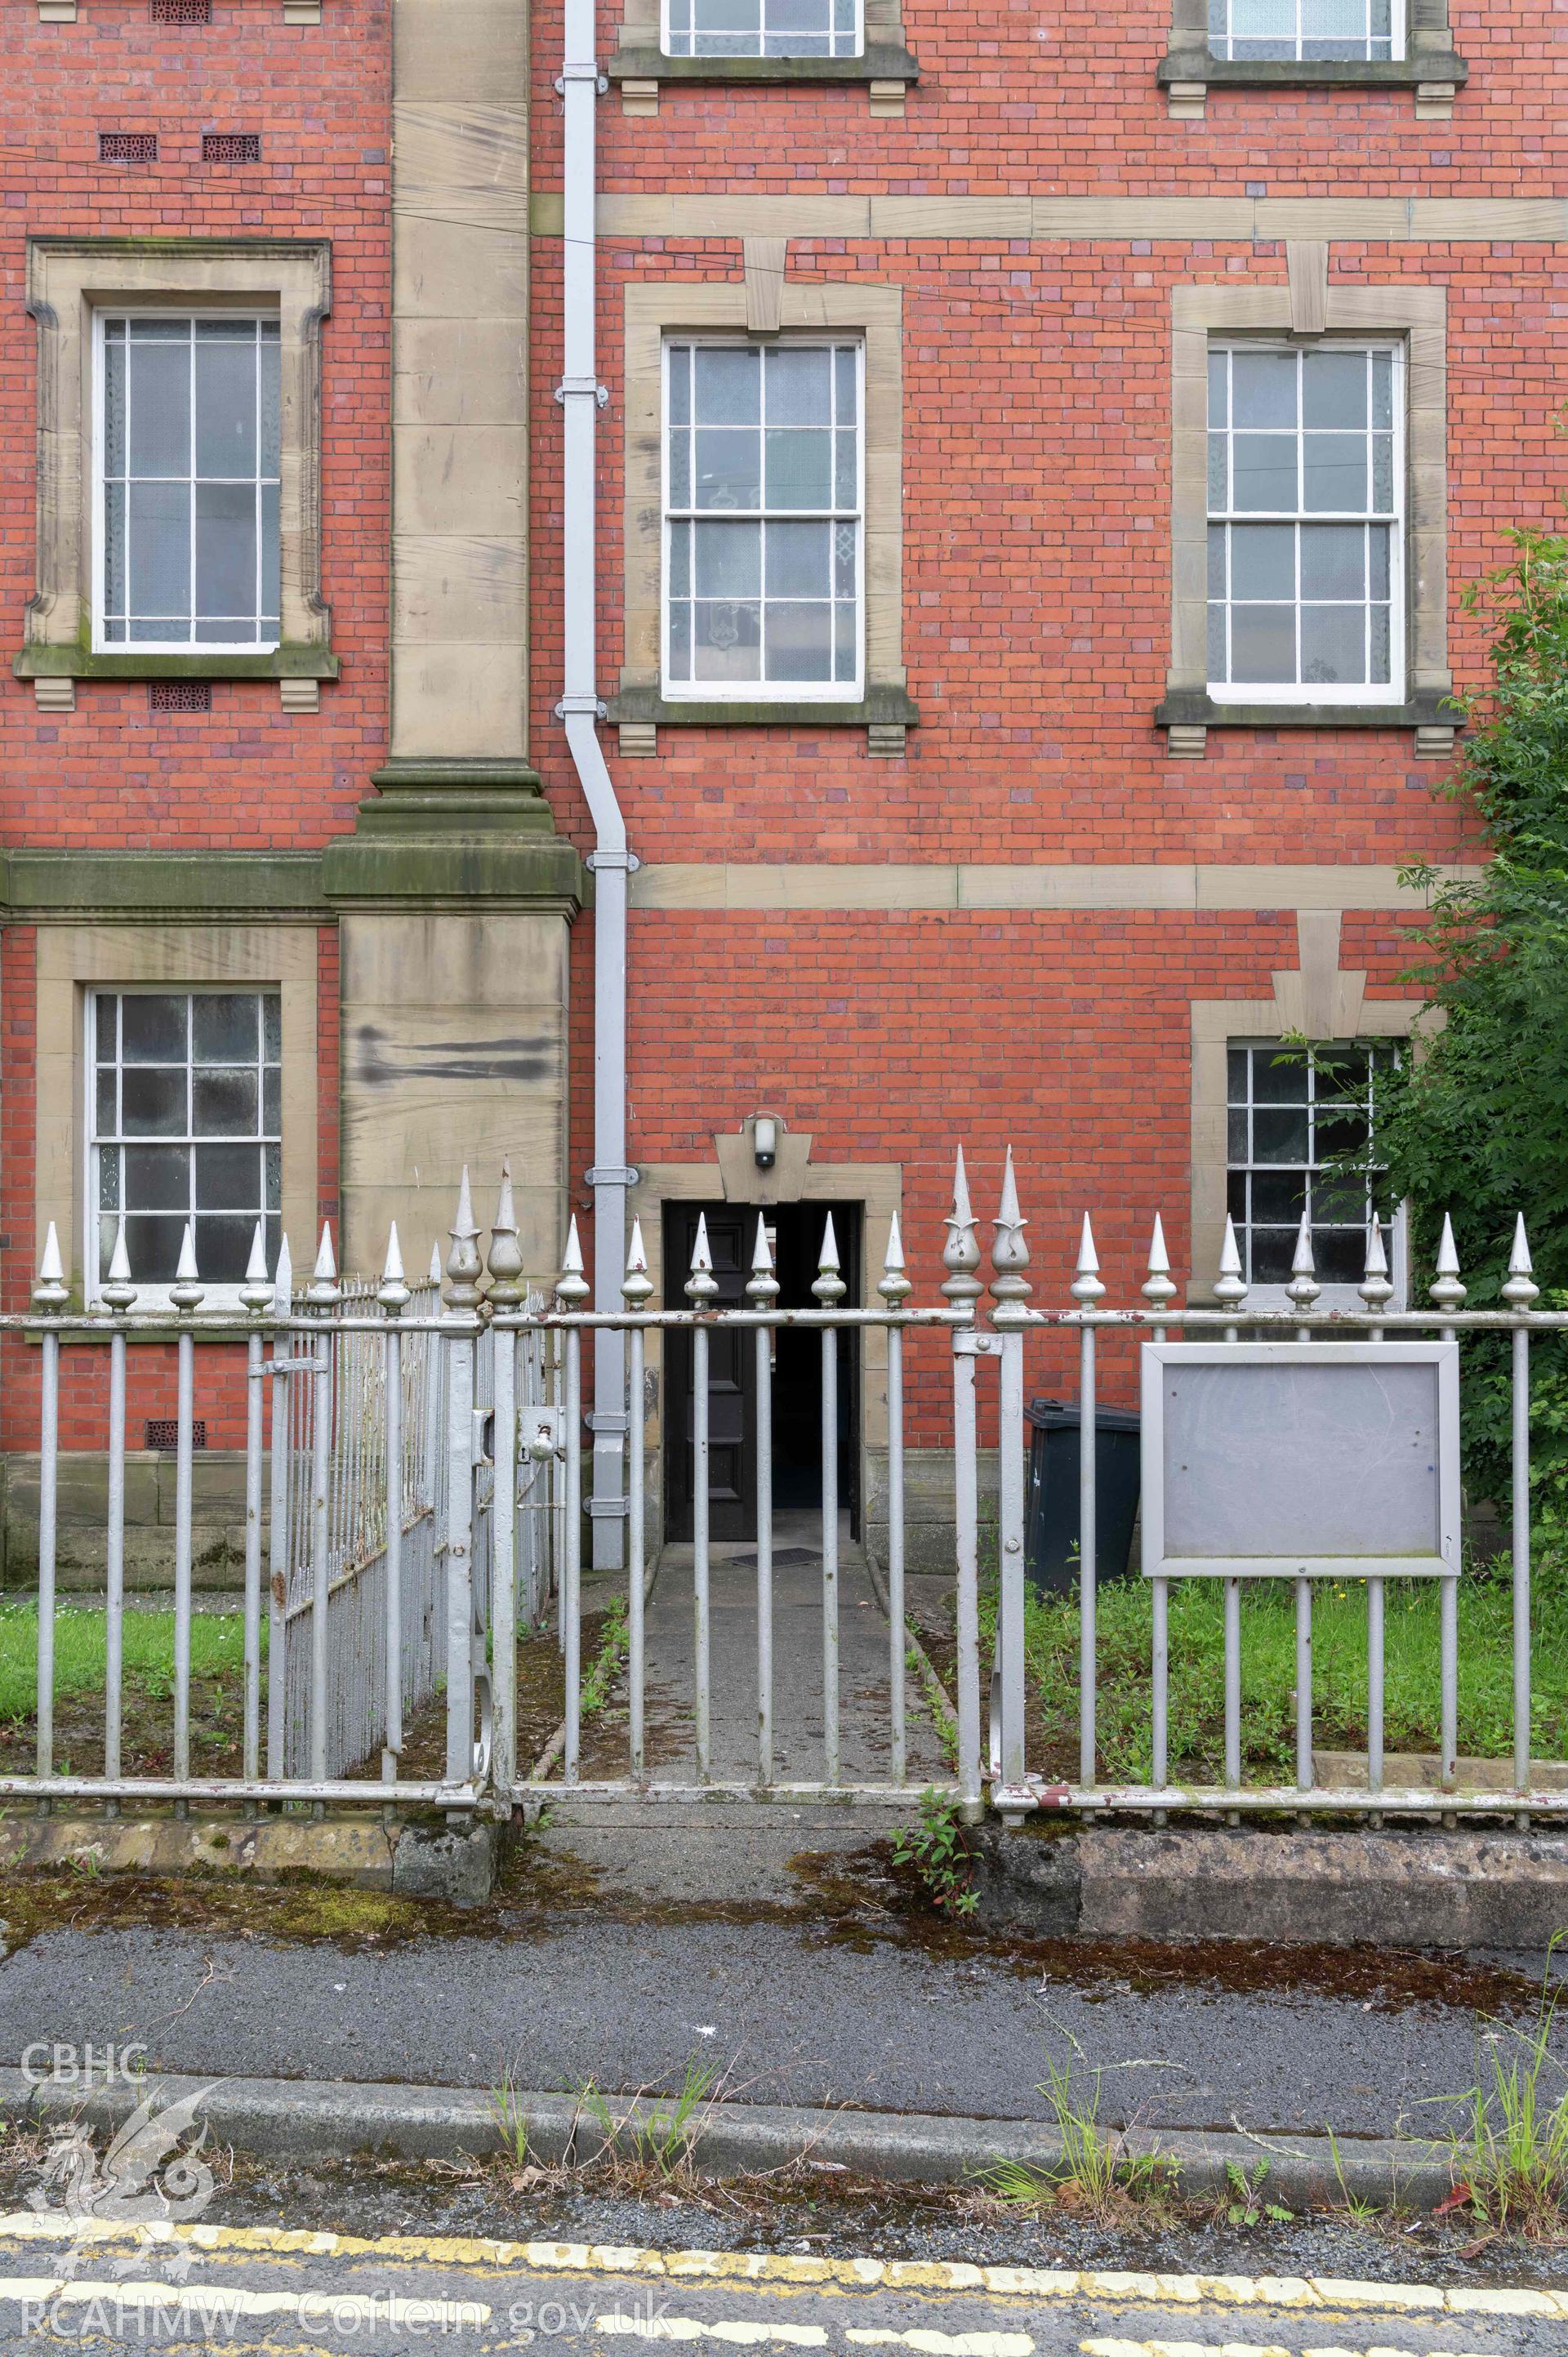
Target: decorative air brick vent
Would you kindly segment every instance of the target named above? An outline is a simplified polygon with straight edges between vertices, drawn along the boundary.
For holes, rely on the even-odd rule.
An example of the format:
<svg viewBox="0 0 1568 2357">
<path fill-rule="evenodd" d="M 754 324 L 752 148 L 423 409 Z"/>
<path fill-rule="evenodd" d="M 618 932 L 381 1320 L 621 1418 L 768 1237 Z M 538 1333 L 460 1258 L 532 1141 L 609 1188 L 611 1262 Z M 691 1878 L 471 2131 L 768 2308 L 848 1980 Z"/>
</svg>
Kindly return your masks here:
<svg viewBox="0 0 1568 2357">
<path fill-rule="evenodd" d="M 202 145 L 202 160 L 207 163 L 259 163 L 261 155 L 260 135 L 254 133 L 213 134 L 203 134 Z"/>
<path fill-rule="evenodd" d="M 150 163 L 158 159 L 158 143 L 156 135 L 148 133 L 99 132 L 99 156 L 101 161 L 131 164 Z"/>
<path fill-rule="evenodd" d="M 209 683 L 190 681 L 150 682 L 148 688 L 149 706 L 153 713 L 206 713 L 211 709 L 211 691 Z"/>
<path fill-rule="evenodd" d="M 177 1418 L 147 1418 L 145 1422 L 145 1448 L 155 1450 L 168 1450 L 177 1448 L 178 1430 Z M 207 1447 L 207 1428 L 205 1420 L 195 1419 L 192 1426 L 192 1449 L 204 1450 Z"/>
<path fill-rule="evenodd" d="M 211 0 L 148 0 L 152 22 L 179 25 L 207 24 L 211 22 Z"/>
</svg>

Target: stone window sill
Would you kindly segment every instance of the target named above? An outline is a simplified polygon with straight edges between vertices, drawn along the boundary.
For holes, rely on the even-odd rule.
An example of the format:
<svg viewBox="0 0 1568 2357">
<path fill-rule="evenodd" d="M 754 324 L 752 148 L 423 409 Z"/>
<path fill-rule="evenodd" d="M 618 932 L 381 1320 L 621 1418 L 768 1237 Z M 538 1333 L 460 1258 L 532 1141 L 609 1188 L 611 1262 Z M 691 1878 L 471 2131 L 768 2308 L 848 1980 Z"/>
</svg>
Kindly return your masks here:
<svg viewBox="0 0 1568 2357">
<path fill-rule="evenodd" d="M 1325 89 L 1412 90 L 1418 119 L 1447 119 L 1455 96 L 1469 78 L 1466 61 L 1449 50 L 1431 50 L 1400 60 L 1223 60 L 1200 48 L 1170 52 L 1158 64 L 1155 80 L 1168 91 L 1171 113 L 1201 119 L 1208 89 L 1301 87 Z"/>
<path fill-rule="evenodd" d="M 609 80 L 621 85 L 623 110 L 628 113 L 657 114 L 661 83 L 797 85 L 838 83 L 866 86 L 873 113 L 902 114 L 908 88 L 918 81 L 920 70 L 915 58 L 898 42 L 872 42 L 858 58 L 706 58 L 670 57 L 651 46 L 623 47 L 610 57 L 604 69 Z"/>
<path fill-rule="evenodd" d="M 146 651 L 88 651 L 74 646 L 25 646 L 14 658 L 12 669 L 17 678 L 33 680 L 38 705 L 41 710 L 71 711 L 75 705 L 76 680 L 163 681 L 260 680 L 278 682 L 285 710 L 307 713 L 318 709 L 320 682 L 336 680 L 339 673 L 338 658 L 324 648 L 294 645 L 262 653 L 209 651 L 188 654 Z"/>
<path fill-rule="evenodd" d="M 1259 705 L 1216 703 L 1201 691 L 1176 691 L 1169 694 L 1154 715 L 1155 725 L 1166 730 L 1173 758 L 1203 759 L 1209 728 L 1244 728 L 1260 731 L 1317 729 L 1408 729 L 1413 732 L 1418 758 L 1448 759 L 1464 717 L 1446 694 L 1427 690 L 1398 705 Z"/>
<path fill-rule="evenodd" d="M 866 730 L 869 753 L 884 758 L 903 758 L 908 728 L 919 725 L 918 706 L 902 688 L 874 686 L 863 701 L 671 702 L 653 688 L 627 687 L 607 705 L 607 717 L 619 728 L 619 749 L 624 758 L 648 757 L 656 753 L 659 726 L 694 728 L 786 727 L 800 729 L 861 727 Z"/>
</svg>

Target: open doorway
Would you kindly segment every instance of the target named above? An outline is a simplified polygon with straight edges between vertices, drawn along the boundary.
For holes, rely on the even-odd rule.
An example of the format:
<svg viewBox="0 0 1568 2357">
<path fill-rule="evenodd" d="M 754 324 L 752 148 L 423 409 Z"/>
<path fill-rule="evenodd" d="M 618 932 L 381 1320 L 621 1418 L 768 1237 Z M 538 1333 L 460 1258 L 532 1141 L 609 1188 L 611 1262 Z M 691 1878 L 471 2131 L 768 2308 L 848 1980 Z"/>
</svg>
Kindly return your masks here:
<svg viewBox="0 0 1568 2357">
<path fill-rule="evenodd" d="M 700 1217 L 705 1217 L 719 1306 L 744 1306 L 759 1221 L 768 1226 L 782 1308 L 811 1308 L 825 1218 L 832 1214 L 845 1287 L 844 1307 L 861 1304 L 863 1205 L 848 1202 L 756 1206 L 677 1202 L 664 1208 L 665 1307 L 689 1307 L 683 1291 Z M 751 1539 L 756 1530 L 757 1486 L 754 1339 L 750 1330 L 714 1332 L 709 1351 L 710 1533 L 714 1540 Z M 773 1333 L 772 1479 L 776 1512 L 821 1508 L 822 1340 L 820 1331 L 781 1329 Z M 675 1330 L 665 1337 L 665 1485 L 667 1540 L 693 1539 L 694 1402 L 691 1335 Z M 857 1537 L 860 1530 L 860 1337 L 842 1331 L 837 1336 L 837 1493 Z"/>
</svg>

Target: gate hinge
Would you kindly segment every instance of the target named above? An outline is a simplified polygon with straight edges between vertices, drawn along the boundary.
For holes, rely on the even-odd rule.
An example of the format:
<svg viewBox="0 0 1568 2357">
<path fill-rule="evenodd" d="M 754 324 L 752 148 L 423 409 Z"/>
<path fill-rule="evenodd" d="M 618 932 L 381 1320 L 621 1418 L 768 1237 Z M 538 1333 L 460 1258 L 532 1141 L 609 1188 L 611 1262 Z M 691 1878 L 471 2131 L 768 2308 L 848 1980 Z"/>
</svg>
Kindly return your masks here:
<svg viewBox="0 0 1568 2357">
<path fill-rule="evenodd" d="M 629 1512 L 627 1499 L 595 1495 L 586 1501 L 586 1511 L 590 1518 L 613 1518 L 625 1519 Z"/>
<path fill-rule="evenodd" d="M 972 1357 L 999 1355 L 1001 1338 L 995 1334 L 968 1329 L 960 1329 L 955 1332 L 953 1343 L 954 1354 L 961 1357 Z"/>
</svg>

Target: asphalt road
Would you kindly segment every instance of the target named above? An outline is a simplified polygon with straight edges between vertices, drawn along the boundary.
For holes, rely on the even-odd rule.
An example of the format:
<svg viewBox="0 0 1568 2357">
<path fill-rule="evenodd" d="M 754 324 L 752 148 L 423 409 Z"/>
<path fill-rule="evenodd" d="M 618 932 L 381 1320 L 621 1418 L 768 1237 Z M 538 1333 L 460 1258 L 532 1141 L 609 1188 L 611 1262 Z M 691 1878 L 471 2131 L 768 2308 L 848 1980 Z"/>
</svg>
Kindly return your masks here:
<svg viewBox="0 0 1568 2357">
<path fill-rule="evenodd" d="M 822 2352 L 838 2357 L 874 2348 L 927 2357 L 1557 2357 L 1568 2316 L 1568 2295 L 1428 2286 L 1378 2287 L 1310 2280 L 1039 2275 L 1026 2271 L 757 2259 L 533 2245 L 494 2248 L 397 2241 L 277 2252 L 237 2230 L 219 2230 L 205 2252 L 189 2243 L 137 2247 L 124 2238 L 72 2248 L 62 2238 L 0 2233 L 0 2350 L 28 2351 L 59 2341 L 79 2348 L 258 2347 L 386 2352 L 427 2344 L 464 2356 L 532 2347 L 614 2357 L 638 2342 Z"/>
<path fill-rule="evenodd" d="M 797 2102 L 1004 2118 L 1050 2117 L 1039 2087 L 1047 2056 L 1069 2064 L 1086 2099 L 1100 2071 L 1100 2118 L 1164 2126 L 1434 2133 L 1444 2099 L 1472 2083 L 1477 2068 L 1476 1986 L 1465 1974 L 1373 1972 L 1365 1959 L 1277 1955 L 1273 1984 L 1238 1987 L 1226 1952 L 1172 1951 L 1163 1975 L 1145 1954 L 1127 1978 L 1101 1955 L 1080 1970 L 993 1942 L 945 1953 L 835 1926 L 772 1921 L 638 1921 L 591 1913 L 522 1938 L 431 1938 L 374 1953 L 206 1931 L 48 1930 L 0 1963 L 0 2062 L 17 2064 L 35 2042 L 145 2044 L 148 2069 L 190 2073 L 573 2090 L 590 2079 L 610 2093 L 677 2085 L 693 2056 L 718 2074 L 716 2093 L 751 2103 Z"/>
</svg>

